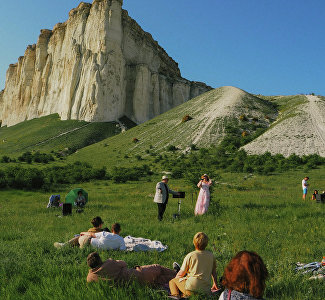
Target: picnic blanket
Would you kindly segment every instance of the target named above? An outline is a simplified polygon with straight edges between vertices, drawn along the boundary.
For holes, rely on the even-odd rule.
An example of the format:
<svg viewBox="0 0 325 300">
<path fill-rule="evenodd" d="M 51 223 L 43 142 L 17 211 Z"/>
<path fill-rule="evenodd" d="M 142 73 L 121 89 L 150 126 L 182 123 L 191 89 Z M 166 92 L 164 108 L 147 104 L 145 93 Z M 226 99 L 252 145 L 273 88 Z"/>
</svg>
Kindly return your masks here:
<svg viewBox="0 0 325 300">
<path fill-rule="evenodd" d="M 135 252 L 144 251 L 154 251 L 161 252 L 169 248 L 165 245 L 164 245 L 159 241 L 154 240 L 154 241 L 140 237 L 133 237 L 129 235 L 124 238 L 125 246 L 126 244 L 127 251 L 137 251 Z"/>
</svg>

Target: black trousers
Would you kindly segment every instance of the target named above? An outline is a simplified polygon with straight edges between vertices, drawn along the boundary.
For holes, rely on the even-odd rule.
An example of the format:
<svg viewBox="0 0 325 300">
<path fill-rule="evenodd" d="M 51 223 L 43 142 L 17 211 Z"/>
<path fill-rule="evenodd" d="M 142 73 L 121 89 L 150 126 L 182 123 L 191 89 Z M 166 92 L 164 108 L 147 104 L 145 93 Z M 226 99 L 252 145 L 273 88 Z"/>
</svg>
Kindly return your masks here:
<svg viewBox="0 0 325 300">
<path fill-rule="evenodd" d="M 166 209 L 167 203 L 167 202 L 163 203 L 157 203 L 158 207 L 158 219 L 160 222 L 163 218 L 164 213 Z"/>
</svg>

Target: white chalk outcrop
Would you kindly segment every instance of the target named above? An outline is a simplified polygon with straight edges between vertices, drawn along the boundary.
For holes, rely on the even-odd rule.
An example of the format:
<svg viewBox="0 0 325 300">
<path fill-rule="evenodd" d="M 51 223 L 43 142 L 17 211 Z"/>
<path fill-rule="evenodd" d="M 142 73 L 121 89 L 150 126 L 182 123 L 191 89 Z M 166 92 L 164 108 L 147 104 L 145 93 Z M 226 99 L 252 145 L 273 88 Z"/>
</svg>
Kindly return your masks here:
<svg viewBox="0 0 325 300">
<path fill-rule="evenodd" d="M 274 155 L 279 153 L 287 157 L 294 153 L 295 154 L 300 156 L 304 155 L 317 154 L 325 158 L 325 100 L 313 95 L 306 95 L 306 102 L 299 105 L 280 116 L 276 122 L 272 124 L 272 127 L 259 137 L 243 147 L 249 154 L 262 154 L 267 151 Z"/>
<path fill-rule="evenodd" d="M 158 44 L 149 33 L 144 32 L 138 24 L 122 8 L 123 0 L 94 0 L 92 4 L 80 3 L 78 7 L 70 11 L 68 20 L 64 23 L 59 23 L 51 30 L 42 30 L 36 45 L 28 46 L 24 55 L 18 59 L 18 63 L 10 65 L 6 75 L 6 82 L 4 91 L 0 95 L 0 119 L 3 125 L 10 126 L 25 120 L 56 113 L 64 120 L 69 119 L 77 119 L 89 121 L 114 121 L 125 115 L 137 123 L 141 123 L 154 117 L 190 99 L 211 89 L 203 83 L 189 81 L 181 77 L 178 65 Z"/>
</svg>

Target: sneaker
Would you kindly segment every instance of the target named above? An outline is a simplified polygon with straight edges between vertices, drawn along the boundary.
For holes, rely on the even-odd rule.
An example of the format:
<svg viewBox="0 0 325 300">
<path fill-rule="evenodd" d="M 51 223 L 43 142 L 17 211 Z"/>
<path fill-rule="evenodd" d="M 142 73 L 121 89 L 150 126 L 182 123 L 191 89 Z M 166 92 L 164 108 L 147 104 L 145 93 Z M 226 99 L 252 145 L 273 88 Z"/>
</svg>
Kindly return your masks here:
<svg viewBox="0 0 325 300">
<path fill-rule="evenodd" d="M 55 248 L 59 248 L 58 249 L 63 247 L 67 245 L 65 243 L 55 242 L 54 245 Z"/>
<path fill-rule="evenodd" d="M 173 269 L 177 274 L 180 270 L 180 266 L 177 262 L 173 262 Z"/>
</svg>

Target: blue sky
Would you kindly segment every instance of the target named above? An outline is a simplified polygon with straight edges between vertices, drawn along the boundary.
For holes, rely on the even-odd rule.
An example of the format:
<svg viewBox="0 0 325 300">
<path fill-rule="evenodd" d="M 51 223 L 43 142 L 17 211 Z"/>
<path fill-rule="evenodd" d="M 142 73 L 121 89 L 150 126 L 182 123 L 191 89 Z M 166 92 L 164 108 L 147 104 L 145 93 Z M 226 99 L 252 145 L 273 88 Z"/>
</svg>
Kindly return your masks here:
<svg viewBox="0 0 325 300">
<path fill-rule="evenodd" d="M 252 93 L 268 95 L 310 93 L 325 95 L 325 0 L 210 0 L 124 0 L 124 9 L 128 10 L 130 16 L 136 20 L 144 30 L 149 32 L 179 65 L 182 76 L 190 80 L 201 81 L 215 87 L 230 85 L 238 87 Z M 24 54 L 27 45 L 36 43 L 40 30 L 45 28 L 52 29 L 55 24 L 67 20 L 69 10 L 77 6 L 80 1 L 70 0 L 13 0 L 9 1 L 0 1 L 0 89 L 4 88 L 5 74 L 9 64 L 17 62 L 18 57 Z"/>
</svg>

